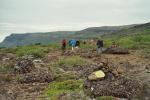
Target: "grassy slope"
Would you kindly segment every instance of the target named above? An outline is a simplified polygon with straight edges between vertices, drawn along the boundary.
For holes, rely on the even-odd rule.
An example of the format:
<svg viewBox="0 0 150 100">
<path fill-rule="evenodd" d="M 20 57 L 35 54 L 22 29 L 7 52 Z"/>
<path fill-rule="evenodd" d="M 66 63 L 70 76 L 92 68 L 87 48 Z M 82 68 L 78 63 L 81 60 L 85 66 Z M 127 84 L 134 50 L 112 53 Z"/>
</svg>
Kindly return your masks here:
<svg viewBox="0 0 150 100">
<path fill-rule="evenodd" d="M 103 40 L 106 42 L 104 42 L 106 46 L 109 46 L 112 42 L 113 41 L 119 44 L 121 47 L 129 49 L 134 49 L 143 50 L 145 52 L 149 52 L 150 50 L 150 29 L 145 29 L 144 31 L 140 32 L 139 32 L 136 34 L 131 34 L 123 36 L 119 35 L 113 35 L 112 37 L 106 38 Z"/>
</svg>

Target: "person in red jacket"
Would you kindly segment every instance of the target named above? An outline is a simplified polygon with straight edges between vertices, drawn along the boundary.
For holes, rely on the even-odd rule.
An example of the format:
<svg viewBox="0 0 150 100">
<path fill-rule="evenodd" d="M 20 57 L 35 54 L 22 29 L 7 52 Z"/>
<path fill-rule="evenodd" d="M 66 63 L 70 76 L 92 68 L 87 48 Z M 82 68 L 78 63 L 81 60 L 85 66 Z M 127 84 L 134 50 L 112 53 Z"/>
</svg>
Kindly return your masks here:
<svg viewBox="0 0 150 100">
<path fill-rule="evenodd" d="M 67 42 L 66 39 L 63 39 L 62 42 L 62 51 L 64 52 L 66 49 Z"/>
</svg>

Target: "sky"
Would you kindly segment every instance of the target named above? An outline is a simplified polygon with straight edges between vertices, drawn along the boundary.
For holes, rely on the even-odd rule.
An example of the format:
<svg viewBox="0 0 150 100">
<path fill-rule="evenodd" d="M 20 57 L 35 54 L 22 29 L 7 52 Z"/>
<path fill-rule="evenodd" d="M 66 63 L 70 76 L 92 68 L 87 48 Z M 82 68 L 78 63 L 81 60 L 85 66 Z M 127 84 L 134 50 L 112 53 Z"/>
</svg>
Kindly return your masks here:
<svg viewBox="0 0 150 100">
<path fill-rule="evenodd" d="M 124 25 L 150 22 L 150 0 L 0 0 L 0 42 L 7 36 L 11 34 L 12 33 L 17 33 L 36 32 L 40 32 L 59 31 L 65 31 L 80 30 L 89 27 L 109 26 Z"/>
</svg>

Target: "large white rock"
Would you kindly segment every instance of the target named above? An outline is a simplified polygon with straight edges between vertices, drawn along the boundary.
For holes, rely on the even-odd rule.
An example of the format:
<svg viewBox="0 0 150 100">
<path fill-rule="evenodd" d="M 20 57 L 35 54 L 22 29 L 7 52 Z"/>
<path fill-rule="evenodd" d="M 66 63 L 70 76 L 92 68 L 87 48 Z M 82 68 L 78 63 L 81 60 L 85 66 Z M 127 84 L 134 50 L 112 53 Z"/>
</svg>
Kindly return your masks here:
<svg viewBox="0 0 150 100">
<path fill-rule="evenodd" d="M 96 71 L 90 74 L 88 77 L 89 80 L 96 80 L 102 78 L 106 77 L 105 76 L 105 73 L 101 70 L 97 71 Z"/>
</svg>

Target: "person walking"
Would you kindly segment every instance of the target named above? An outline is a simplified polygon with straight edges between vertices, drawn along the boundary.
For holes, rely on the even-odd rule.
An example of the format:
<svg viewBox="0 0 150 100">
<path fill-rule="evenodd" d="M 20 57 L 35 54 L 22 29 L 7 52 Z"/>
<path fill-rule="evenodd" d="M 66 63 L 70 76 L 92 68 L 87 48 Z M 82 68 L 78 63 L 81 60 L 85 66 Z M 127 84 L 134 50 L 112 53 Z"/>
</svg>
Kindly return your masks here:
<svg viewBox="0 0 150 100">
<path fill-rule="evenodd" d="M 103 40 L 98 40 L 96 46 L 97 44 L 97 54 L 100 55 L 101 55 L 103 47 Z"/>
<path fill-rule="evenodd" d="M 63 54 L 65 52 L 67 43 L 66 39 L 63 39 L 62 42 L 62 48 Z"/>
<path fill-rule="evenodd" d="M 70 42 L 70 43 L 72 47 L 72 51 L 73 51 L 76 45 L 76 40 L 74 39 L 73 38 Z"/>
</svg>

